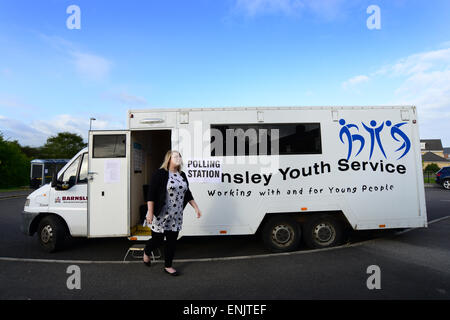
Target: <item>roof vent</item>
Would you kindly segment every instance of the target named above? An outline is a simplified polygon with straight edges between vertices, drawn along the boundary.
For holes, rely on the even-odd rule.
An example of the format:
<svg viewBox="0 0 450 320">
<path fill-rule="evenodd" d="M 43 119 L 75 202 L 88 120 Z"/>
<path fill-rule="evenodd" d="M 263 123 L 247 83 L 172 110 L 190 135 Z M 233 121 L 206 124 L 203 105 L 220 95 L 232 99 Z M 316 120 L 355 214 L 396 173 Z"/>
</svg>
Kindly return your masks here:
<svg viewBox="0 0 450 320">
<path fill-rule="evenodd" d="M 164 119 L 160 118 L 146 118 L 139 121 L 141 122 L 139 123 L 143 124 L 147 124 L 162 123 L 164 122 Z"/>
</svg>

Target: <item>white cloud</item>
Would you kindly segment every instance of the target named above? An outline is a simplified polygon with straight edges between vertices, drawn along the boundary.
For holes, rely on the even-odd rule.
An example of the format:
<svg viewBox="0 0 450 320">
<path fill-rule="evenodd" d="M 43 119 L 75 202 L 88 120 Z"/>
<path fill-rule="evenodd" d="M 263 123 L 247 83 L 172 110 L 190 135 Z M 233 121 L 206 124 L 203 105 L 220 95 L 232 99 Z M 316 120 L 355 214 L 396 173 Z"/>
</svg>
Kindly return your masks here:
<svg viewBox="0 0 450 320">
<path fill-rule="evenodd" d="M 423 116 L 427 119 L 439 121 L 444 121 L 442 117 L 450 112 L 450 48 L 443 48 L 445 49 L 434 50 L 411 55 L 398 61 L 394 64 L 382 67 L 376 74 L 403 79 L 401 85 L 394 90 L 394 95 L 393 102 L 397 104 L 411 104 L 416 105 Z M 450 120 L 447 116 L 447 121 Z"/>
<path fill-rule="evenodd" d="M 12 74 L 12 70 L 9 68 L 3 68 L 0 72 L 1 75 L 5 77 L 10 77 Z"/>
<path fill-rule="evenodd" d="M 135 105 L 143 105 L 147 104 L 147 102 L 145 98 L 128 94 L 123 92 L 119 96 L 120 101 L 126 104 Z"/>
<path fill-rule="evenodd" d="M 333 20 L 342 14 L 344 10 L 344 6 L 345 2 L 342 0 L 307 0 L 306 3 L 311 12 L 320 17 L 327 20 Z"/>
<path fill-rule="evenodd" d="M 0 118 L 0 130 L 5 140 L 17 140 L 23 145 L 38 146 L 43 144 L 42 141 L 46 142 L 46 137 L 42 133 L 26 124 L 21 121 L 5 117 Z"/>
<path fill-rule="evenodd" d="M 47 138 L 60 132 L 68 131 L 69 132 L 79 134 L 86 142 L 88 138 L 89 122 L 89 117 L 82 117 L 65 114 L 61 114 L 47 120 L 36 120 L 28 123 L 15 119 L 4 117 L 0 117 L 0 127 L 5 139 L 18 140 L 21 145 L 40 146 L 46 142 Z M 97 130 L 104 130 L 125 129 L 125 122 L 119 121 L 111 118 L 107 115 L 97 115 L 94 117 L 98 120 L 92 122 L 92 129 Z"/>
<path fill-rule="evenodd" d="M 442 69 L 442 67 L 450 67 L 450 48 L 445 48 L 447 49 L 442 49 L 414 54 L 400 60 L 389 68 L 389 65 L 387 69 L 391 71 L 392 75 L 397 76 L 407 76 L 425 72 L 435 69 Z"/>
<path fill-rule="evenodd" d="M 261 15 L 276 14 L 281 14 L 289 16 L 297 16 L 304 12 L 310 13 L 314 15 L 328 20 L 332 20 L 341 14 L 343 8 L 344 2 L 343 0 L 235 0 L 233 9 L 236 12 L 242 13 L 248 16 L 253 17 Z"/>
<path fill-rule="evenodd" d="M 69 52 L 73 58 L 74 64 L 79 75 L 84 78 L 90 80 L 100 81 L 106 79 L 109 75 L 111 68 L 112 63 L 107 59 L 103 57 L 96 55 L 87 53 L 77 52 Z"/>
<path fill-rule="evenodd" d="M 299 0 L 237 0 L 235 4 L 236 9 L 243 11 L 247 15 L 253 17 L 257 15 L 271 13 L 281 13 L 289 15 L 294 14 L 298 10 L 304 6 L 303 1 Z"/>
<path fill-rule="evenodd" d="M 446 70 L 416 73 L 407 78 L 395 92 L 399 100 L 409 101 L 428 110 L 432 110 L 444 108 L 450 108 L 450 69 Z"/>
<path fill-rule="evenodd" d="M 413 54 L 402 58 L 391 64 L 382 66 L 368 76 L 356 76 L 342 83 L 342 87 L 345 89 L 369 80 L 373 83 L 380 82 L 387 82 L 393 80 L 401 83 L 392 88 L 391 92 L 385 93 L 392 96 L 385 104 L 390 105 L 413 105 L 417 106 L 419 117 L 419 121 L 421 128 L 421 138 L 441 138 L 444 144 L 450 145 L 450 134 L 448 129 L 450 122 L 450 47 Z"/>
<path fill-rule="evenodd" d="M 39 131 L 44 133 L 48 136 L 53 135 L 59 132 L 66 131 L 79 134 L 87 141 L 89 126 L 90 122 L 89 117 L 79 117 L 67 114 L 63 114 L 56 116 L 50 120 L 36 120 L 31 123 L 30 126 Z M 103 116 L 93 116 L 98 120 L 92 121 L 92 129 L 99 130 L 103 130 L 122 129 L 123 127 L 118 121 L 114 121 L 102 120 Z"/>
<path fill-rule="evenodd" d="M 342 83 L 342 87 L 345 89 L 371 80 L 376 81 L 391 79 L 401 79 L 401 84 L 392 90 L 393 102 L 400 104 L 413 104 L 419 106 L 424 110 L 446 108 L 450 109 L 450 48 L 444 49 L 435 50 L 414 54 L 400 59 L 392 64 L 383 66 L 368 76 L 362 75 L 356 76 Z"/>
<path fill-rule="evenodd" d="M 39 34 L 40 38 L 47 43 L 62 55 L 66 57 L 74 67 L 74 70 L 84 79 L 94 81 L 102 81 L 108 78 L 113 64 L 112 61 L 102 56 L 85 51 L 75 44 L 60 37 L 56 36 L 50 36 L 43 34 Z"/>
<path fill-rule="evenodd" d="M 119 92 L 121 93 L 106 92 L 101 95 L 103 99 L 109 99 L 117 101 L 121 103 L 122 104 L 129 106 L 140 106 L 147 105 L 148 103 L 146 99 L 140 96 L 133 95 L 126 92 L 126 91 Z"/>
<path fill-rule="evenodd" d="M 368 76 L 363 75 L 359 75 L 348 79 L 348 80 L 343 82 L 341 86 L 342 86 L 343 89 L 348 89 L 353 88 L 358 85 L 369 81 L 370 80 Z"/>
<path fill-rule="evenodd" d="M 1 97 L 0 95 L 0 107 L 7 108 L 16 109 L 35 110 L 38 108 L 35 106 L 31 105 L 24 102 L 20 99 L 16 97 L 12 96 L 6 96 L 2 95 Z"/>
<path fill-rule="evenodd" d="M 450 46 L 450 41 L 446 41 L 442 43 L 438 46 L 441 48 L 449 48 Z"/>
</svg>

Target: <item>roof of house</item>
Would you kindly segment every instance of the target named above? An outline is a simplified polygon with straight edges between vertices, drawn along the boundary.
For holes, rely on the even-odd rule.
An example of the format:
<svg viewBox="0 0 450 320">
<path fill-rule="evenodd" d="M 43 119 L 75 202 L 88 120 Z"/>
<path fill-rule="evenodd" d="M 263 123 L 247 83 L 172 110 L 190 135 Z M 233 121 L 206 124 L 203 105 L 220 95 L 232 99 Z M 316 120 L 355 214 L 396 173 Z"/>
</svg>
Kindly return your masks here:
<svg viewBox="0 0 450 320">
<path fill-rule="evenodd" d="M 445 147 L 447 148 L 443 148 L 444 152 L 444 154 L 450 154 L 450 147 Z"/>
<path fill-rule="evenodd" d="M 421 139 L 420 141 L 421 143 L 425 143 L 425 148 L 421 150 L 431 150 L 438 151 L 443 150 L 441 139 Z"/>
<path fill-rule="evenodd" d="M 449 162 L 450 164 L 450 161 L 431 152 L 428 152 L 422 155 L 422 160 L 425 161 L 443 162 Z"/>
</svg>

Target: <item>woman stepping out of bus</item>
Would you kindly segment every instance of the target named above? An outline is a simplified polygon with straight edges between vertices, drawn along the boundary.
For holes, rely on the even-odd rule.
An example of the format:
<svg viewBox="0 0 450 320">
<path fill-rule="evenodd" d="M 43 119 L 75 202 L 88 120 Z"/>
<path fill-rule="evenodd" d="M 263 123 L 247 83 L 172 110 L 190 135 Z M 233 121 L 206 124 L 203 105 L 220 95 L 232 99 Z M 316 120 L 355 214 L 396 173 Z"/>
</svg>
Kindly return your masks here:
<svg viewBox="0 0 450 320">
<path fill-rule="evenodd" d="M 182 170 L 182 158 L 180 152 L 173 150 L 169 150 L 166 154 L 163 164 L 153 175 L 150 182 L 148 194 L 148 211 L 146 217 L 147 222 L 152 231 L 152 238 L 147 241 L 144 251 L 144 263 L 150 267 L 150 256 L 152 251 L 161 246 L 164 242 L 164 237 L 166 237 L 166 242 L 164 247 L 165 267 L 164 271 L 174 277 L 179 273 L 172 267 L 172 263 L 175 252 L 176 241 L 179 233 L 182 227 L 183 217 L 183 211 L 188 202 L 194 208 L 198 218 L 201 218 L 201 212 L 196 203 L 189 189 L 189 184 L 186 175 Z"/>
</svg>

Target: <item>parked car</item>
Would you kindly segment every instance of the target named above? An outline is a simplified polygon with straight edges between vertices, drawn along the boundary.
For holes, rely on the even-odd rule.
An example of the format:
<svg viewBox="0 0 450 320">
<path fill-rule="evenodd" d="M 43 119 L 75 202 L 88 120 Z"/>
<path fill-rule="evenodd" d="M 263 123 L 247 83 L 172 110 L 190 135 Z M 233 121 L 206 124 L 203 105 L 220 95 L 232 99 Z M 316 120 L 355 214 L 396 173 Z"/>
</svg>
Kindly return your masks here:
<svg viewBox="0 0 450 320">
<path fill-rule="evenodd" d="M 444 167 L 437 172 L 436 175 L 436 183 L 441 184 L 445 189 L 450 190 L 450 166 L 446 167 Z"/>
</svg>

